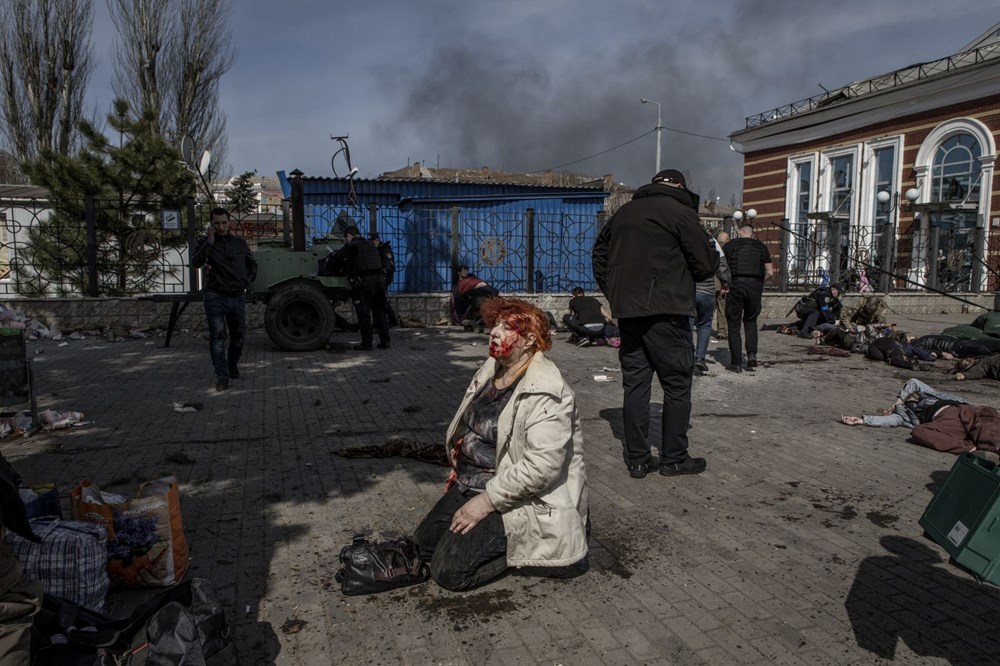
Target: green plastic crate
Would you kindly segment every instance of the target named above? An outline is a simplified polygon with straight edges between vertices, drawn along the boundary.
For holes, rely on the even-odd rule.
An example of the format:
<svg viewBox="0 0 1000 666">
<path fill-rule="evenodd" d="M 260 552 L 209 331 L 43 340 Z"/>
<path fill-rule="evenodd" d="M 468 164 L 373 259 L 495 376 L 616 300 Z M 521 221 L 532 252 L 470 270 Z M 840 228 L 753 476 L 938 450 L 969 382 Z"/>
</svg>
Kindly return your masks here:
<svg viewBox="0 0 1000 666">
<path fill-rule="evenodd" d="M 959 456 L 940 489 L 929 504 L 919 522 L 933 540 L 945 549 L 956 563 L 966 568 L 982 580 L 1000 585 L 1000 466 L 966 452 Z"/>
</svg>

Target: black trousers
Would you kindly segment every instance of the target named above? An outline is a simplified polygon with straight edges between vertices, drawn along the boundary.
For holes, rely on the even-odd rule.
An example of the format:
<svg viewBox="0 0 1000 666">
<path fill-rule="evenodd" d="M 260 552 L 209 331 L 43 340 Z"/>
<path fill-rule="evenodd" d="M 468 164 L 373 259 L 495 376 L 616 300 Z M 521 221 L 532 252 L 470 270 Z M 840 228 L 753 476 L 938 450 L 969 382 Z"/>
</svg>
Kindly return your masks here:
<svg viewBox="0 0 1000 666">
<path fill-rule="evenodd" d="M 352 301 L 356 311 L 363 345 L 367 347 L 372 346 L 373 338 L 373 329 L 378 332 L 380 344 L 389 344 L 390 340 L 388 326 L 387 310 L 388 305 L 384 283 L 384 278 L 380 275 L 367 275 L 356 279 L 354 288 L 352 292 Z"/>
<path fill-rule="evenodd" d="M 466 534 L 455 534 L 448 529 L 457 510 L 469 500 L 453 485 L 446 494 L 438 501 L 416 529 L 414 539 L 425 562 L 430 562 L 431 577 L 441 586 L 452 591 L 468 590 L 491 581 L 506 570 L 507 541 L 501 514 L 496 512 L 491 513 Z"/>
<path fill-rule="evenodd" d="M 742 277 L 733 279 L 726 301 L 726 314 L 728 333 L 728 340 L 731 359 L 730 364 L 742 365 L 743 335 L 745 335 L 746 354 L 756 356 L 758 349 L 758 327 L 757 323 L 762 307 L 763 281 L 759 279 Z"/>
<path fill-rule="evenodd" d="M 605 329 L 605 325 L 601 323 L 601 328 L 597 330 L 591 330 L 576 317 L 570 314 L 566 314 L 563 318 L 564 323 L 575 335 L 581 339 L 588 339 L 592 341 L 605 337 L 604 333 Z"/>
<path fill-rule="evenodd" d="M 660 464 L 681 463 L 687 458 L 688 444 L 687 433 L 691 410 L 691 393 L 694 352 L 688 315 L 656 315 L 647 317 L 623 318 L 619 320 L 621 339 L 619 354 L 623 380 L 624 458 L 627 465 L 646 464 L 650 458 L 650 446 L 647 440 L 650 420 L 651 383 L 654 372 L 658 378 L 664 394 L 661 430 Z"/>
</svg>

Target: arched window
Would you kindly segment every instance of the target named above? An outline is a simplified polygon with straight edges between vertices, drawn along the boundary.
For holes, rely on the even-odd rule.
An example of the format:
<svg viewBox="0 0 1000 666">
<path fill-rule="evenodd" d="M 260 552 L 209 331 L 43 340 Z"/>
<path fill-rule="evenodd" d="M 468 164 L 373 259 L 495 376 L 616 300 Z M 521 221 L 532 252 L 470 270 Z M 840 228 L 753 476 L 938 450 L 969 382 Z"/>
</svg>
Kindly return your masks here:
<svg viewBox="0 0 1000 666">
<path fill-rule="evenodd" d="M 938 147 L 934 157 L 931 177 L 931 199 L 935 202 L 961 202 L 978 203 L 981 183 L 981 171 L 979 159 L 982 151 L 979 141 L 969 133 L 960 133 L 951 136 Z"/>
</svg>

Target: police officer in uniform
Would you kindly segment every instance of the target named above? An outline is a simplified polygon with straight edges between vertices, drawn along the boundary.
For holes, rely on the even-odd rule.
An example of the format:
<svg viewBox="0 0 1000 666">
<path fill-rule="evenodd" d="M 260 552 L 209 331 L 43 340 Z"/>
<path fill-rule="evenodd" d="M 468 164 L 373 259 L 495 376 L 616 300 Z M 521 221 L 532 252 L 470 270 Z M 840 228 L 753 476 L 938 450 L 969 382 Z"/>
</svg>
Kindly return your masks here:
<svg viewBox="0 0 1000 666">
<path fill-rule="evenodd" d="M 724 247 L 724 254 L 732 275 L 732 283 L 726 299 L 726 315 L 731 359 L 727 369 L 733 372 L 742 372 L 742 351 L 741 320 L 746 339 L 747 369 L 753 370 L 757 368 L 758 334 L 757 321 L 761 311 L 764 280 L 773 274 L 772 259 L 766 246 L 754 238 L 752 225 L 746 224 L 739 228 L 738 237 L 728 242 Z"/>
<path fill-rule="evenodd" d="M 361 235 L 357 227 L 352 225 L 344 230 L 345 245 L 327 260 L 326 274 L 348 276 L 352 287 L 352 301 L 356 311 L 362 339 L 360 344 L 353 348 L 359 351 L 368 351 L 373 349 L 373 325 L 379 336 L 378 348 L 387 349 L 391 346 L 388 328 L 386 287 L 382 261 L 378 250 L 372 242 Z"/>
</svg>

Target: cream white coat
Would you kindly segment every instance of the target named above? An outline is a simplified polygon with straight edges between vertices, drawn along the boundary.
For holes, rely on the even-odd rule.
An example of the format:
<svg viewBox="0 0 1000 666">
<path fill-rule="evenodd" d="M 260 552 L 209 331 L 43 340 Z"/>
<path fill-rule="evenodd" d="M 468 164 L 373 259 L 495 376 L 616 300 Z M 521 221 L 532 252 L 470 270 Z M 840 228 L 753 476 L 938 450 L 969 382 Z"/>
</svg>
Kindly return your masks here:
<svg viewBox="0 0 1000 666">
<path fill-rule="evenodd" d="M 557 366 L 541 353 L 536 353 L 506 406 L 499 416 L 496 474 L 487 484 L 486 491 L 496 510 L 502 514 L 507 540 L 507 561 L 509 566 L 565 566 L 581 560 L 587 553 L 586 525 L 588 517 L 587 481 L 582 454 L 582 430 L 573 392 L 565 383 Z M 475 375 L 447 432 L 449 446 L 461 425 L 461 418 L 473 398 L 486 383 L 492 381 L 497 369 L 497 362 L 491 357 Z"/>
</svg>

